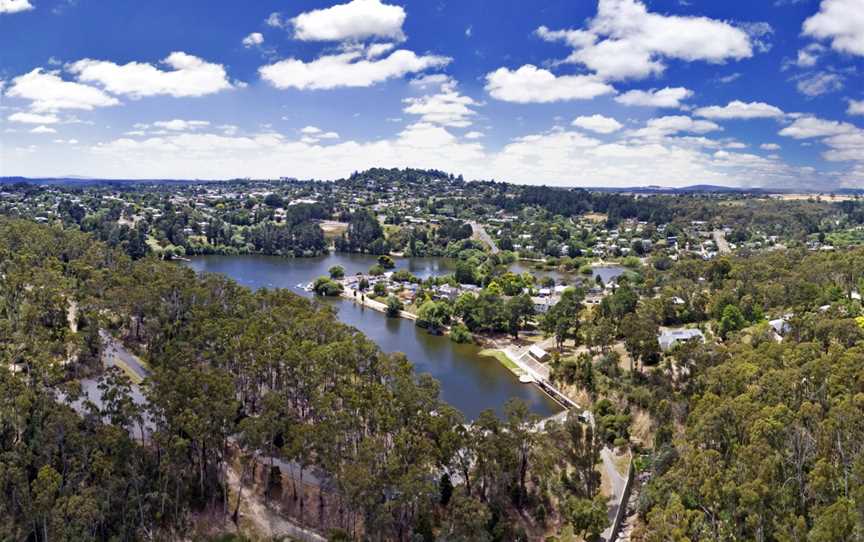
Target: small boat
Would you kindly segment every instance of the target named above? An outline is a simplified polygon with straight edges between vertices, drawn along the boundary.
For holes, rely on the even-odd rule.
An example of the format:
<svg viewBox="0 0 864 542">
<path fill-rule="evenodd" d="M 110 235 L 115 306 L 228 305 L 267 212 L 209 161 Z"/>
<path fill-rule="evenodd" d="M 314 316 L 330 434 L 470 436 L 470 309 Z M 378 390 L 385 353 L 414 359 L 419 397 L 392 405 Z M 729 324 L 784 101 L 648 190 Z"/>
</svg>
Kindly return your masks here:
<svg viewBox="0 0 864 542">
<path fill-rule="evenodd" d="M 519 381 L 522 383 L 533 383 L 534 381 L 534 377 L 528 374 L 523 374 L 519 376 Z"/>
</svg>

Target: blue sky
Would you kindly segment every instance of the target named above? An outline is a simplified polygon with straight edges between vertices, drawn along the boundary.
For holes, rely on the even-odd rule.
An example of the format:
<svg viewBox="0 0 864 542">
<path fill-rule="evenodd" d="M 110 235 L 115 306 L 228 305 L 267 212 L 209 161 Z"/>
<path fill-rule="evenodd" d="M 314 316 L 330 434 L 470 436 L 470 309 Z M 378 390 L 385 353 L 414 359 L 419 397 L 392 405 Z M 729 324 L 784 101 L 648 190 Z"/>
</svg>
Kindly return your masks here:
<svg viewBox="0 0 864 542">
<path fill-rule="evenodd" d="M 803 187 L 824 190 L 864 186 L 864 0 L 777 0 L 709 2 L 690 0 L 500 0 L 211 1 L 0 0 L 0 81 L 0 175 L 174 178 L 296 177 L 334 179 L 368 167 L 432 167 L 479 178 L 552 185 L 612 186 L 717 184 L 736 186 Z"/>
</svg>

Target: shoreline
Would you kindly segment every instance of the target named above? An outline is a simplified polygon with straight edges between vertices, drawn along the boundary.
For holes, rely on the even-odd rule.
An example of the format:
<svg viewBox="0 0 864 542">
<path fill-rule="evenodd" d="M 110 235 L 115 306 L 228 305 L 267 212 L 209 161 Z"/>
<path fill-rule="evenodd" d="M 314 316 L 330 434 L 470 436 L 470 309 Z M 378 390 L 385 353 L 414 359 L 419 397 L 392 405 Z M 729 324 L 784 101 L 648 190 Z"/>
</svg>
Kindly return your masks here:
<svg viewBox="0 0 864 542">
<path fill-rule="evenodd" d="M 387 314 L 387 307 L 385 304 L 371 298 L 364 293 L 354 289 L 344 288 L 339 297 L 353 301 L 354 303 Z M 416 321 L 417 316 L 405 310 L 400 310 L 398 317 L 413 321 Z"/>
<path fill-rule="evenodd" d="M 489 357 L 494 359 L 509 371 L 523 384 L 532 384 L 549 397 L 560 406 L 566 410 L 573 408 L 581 408 L 578 404 L 552 385 L 548 380 L 512 354 L 507 347 L 500 347 L 493 338 L 481 336 L 474 343 L 482 349 L 477 353 L 483 357 Z M 383 303 L 368 297 L 362 297 L 362 293 L 353 289 L 343 289 L 339 297 L 353 302 L 360 305 L 386 314 L 387 306 Z M 400 309 L 398 317 L 415 322 L 418 317 L 414 314 Z M 449 328 L 443 328 L 442 335 L 449 335 Z M 531 380 L 522 380 L 528 376 Z"/>
</svg>

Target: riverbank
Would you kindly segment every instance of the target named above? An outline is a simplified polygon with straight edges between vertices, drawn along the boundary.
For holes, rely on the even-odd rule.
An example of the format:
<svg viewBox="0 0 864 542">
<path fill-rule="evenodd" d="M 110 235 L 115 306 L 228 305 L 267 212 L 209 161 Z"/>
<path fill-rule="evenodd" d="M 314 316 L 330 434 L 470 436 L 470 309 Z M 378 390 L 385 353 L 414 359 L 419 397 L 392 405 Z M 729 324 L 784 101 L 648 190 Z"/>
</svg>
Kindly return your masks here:
<svg viewBox="0 0 864 542">
<path fill-rule="evenodd" d="M 355 289 L 346 288 L 341 291 L 340 297 L 353 301 L 354 303 L 387 314 L 387 305 L 371 298 L 366 294 Z M 399 317 L 414 321 L 417 319 L 417 315 L 404 310 L 399 310 Z"/>
</svg>

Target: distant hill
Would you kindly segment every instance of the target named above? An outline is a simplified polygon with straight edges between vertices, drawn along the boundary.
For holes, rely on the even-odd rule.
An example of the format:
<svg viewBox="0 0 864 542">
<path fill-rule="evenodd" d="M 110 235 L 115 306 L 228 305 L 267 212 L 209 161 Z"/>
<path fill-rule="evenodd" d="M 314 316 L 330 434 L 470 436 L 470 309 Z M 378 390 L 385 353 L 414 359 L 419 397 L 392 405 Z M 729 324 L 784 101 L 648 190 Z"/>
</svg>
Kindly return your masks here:
<svg viewBox="0 0 864 542">
<path fill-rule="evenodd" d="M 681 187 L 665 187 L 652 185 L 627 187 L 584 187 L 584 190 L 611 193 L 658 194 L 728 194 L 732 193 L 769 195 L 774 194 L 813 194 L 864 195 L 864 188 L 841 188 L 834 190 L 824 190 L 789 188 L 772 188 L 734 187 L 703 184 Z M 18 176 L 0 177 L 0 184 L 8 184 L 23 183 L 40 185 L 111 186 L 142 184 L 185 185 L 205 183 L 254 181 L 268 179 L 233 179 L 228 181 L 207 179 L 113 179 L 89 178 L 84 176 L 71 175 L 59 177 L 33 178 Z M 347 178 L 335 181 L 345 184 L 357 184 L 375 181 L 395 180 L 410 184 L 420 184 L 436 180 L 445 180 L 462 182 L 462 176 L 435 169 L 426 170 L 413 168 L 372 168 L 361 172 L 355 172 Z M 283 177 L 283 181 L 296 181 L 296 179 Z M 563 186 L 559 188 L 578 188 Z"/>
</svg>

